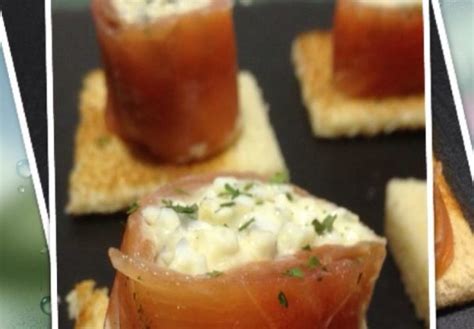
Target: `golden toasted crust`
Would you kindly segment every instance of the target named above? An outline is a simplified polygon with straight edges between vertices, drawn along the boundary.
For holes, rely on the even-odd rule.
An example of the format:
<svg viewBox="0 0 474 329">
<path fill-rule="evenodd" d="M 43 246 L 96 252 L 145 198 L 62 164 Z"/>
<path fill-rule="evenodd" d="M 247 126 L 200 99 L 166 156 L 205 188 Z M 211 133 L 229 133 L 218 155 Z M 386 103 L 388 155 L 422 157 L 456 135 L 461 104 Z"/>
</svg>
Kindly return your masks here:
<svg viewBox="0 0 474 329">
<path fill-rule="evenodd" d="M 417 316 L 427 322 L 429 321 L 428 265 L 427 232 L 426 195 L 426 182 L 418 179 L 402 179 L 396 178 L 389 181 L 386 188 L 385 217 L 385 233 L 387 237 L 389 248 L 401 273 L 401 277 L 408 295 L 415 306 Z"/>
<path fill-rule="evenodd" d="M 294 64 L 296 75 L 300 82 L 303 101 L 308 112 L 313 132 L 315 136 L 327 138 L 345 137 L 352 137 L 358 135 L 372 136 L 381 133 L 389 133 L 401 129 L 416 129 L 425 127 L 424 106 L 424 95 L 419 95 L 400 97 L 390 97 L 382 99 L 357 99 L 347 96 L 336 89 L 332 82 L 332 37 L 330 32 L 313 31 L 302 34 L 293 42 L 292 53 L 292 59 Z"/>
<path fill-rule="evenodd" d="M 153 191 L 159 186 L 184 175 L 218 171 L 251 171 L 264 175 L 269 175 L 286 170 L 285 163 L 268 118 L 268 111 L 256 81 L 251 73 L 242 71 L 239 75 L 239 89 L 242 120 L 242 132 L 237 142 L 223 153 L 206 161 L 189 165 L 176 166 L 168 165 L 154 165 L 140 161 L 129 153 L 125 145 L 115 136 L 107 131 L 104 119 L 104 112 L 106 101 L 106 89 L 103 71 L 97 70 L 86 75 L 80 97 L 80 122 L 75 141 L 74 165 L 70 176 L 68 213 L 75 214 L 98 213 L 109 213 L 124 209 L 140 197 Z"/>
<path fill-rule="evenodd" d="M 109 300 L 107 288 L 95 289 L 96 282 L 92 280 L 85 280 L 78 283 L 72 291 L 67 295 L 66 300 L 69 306 L 69 314 L 71 319 L 75 319 L 75 329 L 103 329 L 104 327 L 105 318 Z"/>
<path fill-rule="evenodd" d="M 450 187 L 443 175 L 441 170 L 435 170 L 435 180 L 437 181 L 440 191 L 448 212 L 452 227 L 454 242 L 454 257 L 452 262 L 445 273 L 436 282 L 436 303 L 438 308 L 459 304 L 474 300 L 474 236 Z"/>
</svg>

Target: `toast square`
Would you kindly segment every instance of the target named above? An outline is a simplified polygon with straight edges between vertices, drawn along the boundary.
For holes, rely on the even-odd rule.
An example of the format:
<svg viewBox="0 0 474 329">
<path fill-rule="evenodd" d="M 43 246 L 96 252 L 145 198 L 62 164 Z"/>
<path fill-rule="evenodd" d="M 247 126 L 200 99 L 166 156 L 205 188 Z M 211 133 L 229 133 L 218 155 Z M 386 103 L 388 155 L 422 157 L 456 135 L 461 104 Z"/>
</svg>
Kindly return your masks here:
<svg viewBox="0 0 474 329">
<path fill-rule="evenodd" d="M 325 138 L 352 137 L 359 135 L 371 136 L 382 133 L 388 134 L 400 129 L 417 129 L 425 127 L 424 100 L 424 94 L 399 97 L 389 97 L 381 99 L 369 98 L 352 98 L 337 90 L 332 82 L 332 32 L 320 31 L 310 31 L 297 37 L 292 46 L 292 59 L 296 75 L 301 85 L 303 102 L 308 112 L 312 129 L 315 136 Z"/>
<path fill-rule="evenodd" d="M 442 172 L 441 164 L 437 162 L 434 173 L 434 179 L 438 186 L 446 207 L 451 224 L 453 234 L 454 246 L 454 256 L 452 262 L 446 271 L 440 278 L 436 280 L 436 302 L 437 308 L 461 304 L 470 301 L 474 301 L 474 236 L 463 214 L 460 206 Z"/>
<path fill-rule="evenodd" d="M 388 245 L 390 250 L 401 273 L 401 277 L 407 293 L 415 307 L 417 317 L 428 322 L 429 318 L 428 257 L 426 195 L 426 182 L 421 180 L 413 179 L 404 179 L 394 178 L 388 182 L 386 189 L 385 216 L 385 233 L 388 240 Z"/>
<path fill-rule="evenodd" d="M 130 153 L 124 143 L 117 137 L 107 130 L 104 118 L 107 92 L 103 70 L 95 70 L 86 75 L 80 97 L 80 120 L 75 141 L 74 163 L 69 179 L 69 201 L 66 207 L 67 212 L 74 215 L 94 213 L 111 213 L 124 209 L 141 197 L 153 191 L 158 187 L 172 180 L 185 175 L 220 171 L 225 172 L 241 172 L 250 171 L 263 175 L 270 175 L 287 170 L 274 132 L 269 121 L 268 110 L 256 80 L 250 72 L 240 72 L 238 77 L 239 95 L 242 129 L 241 134 L 236 142 L 221 154 L 204 161 L 187 165 L 158 165 L 140 161 Z"/>
<path fill-rule="evenodd" d="M 70 319 L 75 321 L 74 329 L 103 329 L 107 310 L 109 302 L 108 292 L 108 288 L 96 288 L 96 282 L 93 280 L 85 280 L 76 284 L 73 290 L 69 292 L 66 298 L 66 302 L 68 303 L 68 311 Z"/>
</svg>

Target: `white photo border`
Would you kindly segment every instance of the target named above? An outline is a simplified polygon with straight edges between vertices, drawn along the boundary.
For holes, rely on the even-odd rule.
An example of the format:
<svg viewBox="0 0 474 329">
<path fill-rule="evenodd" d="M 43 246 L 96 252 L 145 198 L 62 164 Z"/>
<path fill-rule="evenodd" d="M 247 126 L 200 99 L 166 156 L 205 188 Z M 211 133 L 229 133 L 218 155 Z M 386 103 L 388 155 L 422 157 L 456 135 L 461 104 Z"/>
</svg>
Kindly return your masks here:
<svg viewBox="0 0 474 329">
<path fill-rule="evenodd" d="M 51 329 L 59 329 L 59 313 L 58 309 L 59 303 L 57 277 L 57 241 L 56 237 L 57 233 L 56 199 L 56 178 L 55 153 L 54 120 L 53 68 L 52 37 L 52 9 L 51 0 L 44 0 L 45 30 L 45 50 L 46 72 L 46 92 L 47 114 L 48 158 L 49 175 L 48 179 L 49 185 L 50 234 L 50 278 L 51 300 Z"/>
<path fill-rule="evenodd" d="M 41 219 L 44 237 L 49 248 L 50 244 L 49 223 L 47 210 L 44 196 L 40 180 L 35 157 L 27 123 L 20 91 L 8 40 L 6 28 L 1 10 L 0 10 L 0 43 L 3 53 L 11 90 L 13 97 L 16 112 L 22 136 L 23 145 L 26 153 L 34 189 L 36 201 Z"/>
<path fill-rule="evenodd" d="M 456 111 L 464 146 L 470 173 L 471 175 L 471 180 L 474 181 L 474 153 L 466 118 L 464 110 L 459 86 L 457 78 L 446 29 L 443 18 L 441 8 L 440 0 L 432 0 L 434 16 L 440 39 L 445 62 Z"/>
</svg>

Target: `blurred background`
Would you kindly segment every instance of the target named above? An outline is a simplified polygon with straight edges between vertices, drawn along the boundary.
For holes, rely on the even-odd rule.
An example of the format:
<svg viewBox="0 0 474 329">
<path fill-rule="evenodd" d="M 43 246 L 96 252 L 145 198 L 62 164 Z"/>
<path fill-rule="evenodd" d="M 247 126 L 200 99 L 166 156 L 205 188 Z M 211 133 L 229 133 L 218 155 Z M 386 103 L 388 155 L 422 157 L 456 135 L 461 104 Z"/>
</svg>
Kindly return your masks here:
<svg viewBox="0 0 474 329">
<path fill-rule="evenodd" d="M 473 40 L 474 30 L 474 0 L 441 0 L 441 7 L 454 64 L 459 86 L 468 123 L 471 134 L 471 138 L 474 143 L 474 44 Z"/>
<path fill-rule="evenodd" d="M 30 328 L 46 328 L 50 326 L 50 316 L 49 259 L 31 176 L 11 90 L 1 46 L 0 43 L 0 170 L 1 174 L 0 195 L 0 329 Z"/>
</svg>

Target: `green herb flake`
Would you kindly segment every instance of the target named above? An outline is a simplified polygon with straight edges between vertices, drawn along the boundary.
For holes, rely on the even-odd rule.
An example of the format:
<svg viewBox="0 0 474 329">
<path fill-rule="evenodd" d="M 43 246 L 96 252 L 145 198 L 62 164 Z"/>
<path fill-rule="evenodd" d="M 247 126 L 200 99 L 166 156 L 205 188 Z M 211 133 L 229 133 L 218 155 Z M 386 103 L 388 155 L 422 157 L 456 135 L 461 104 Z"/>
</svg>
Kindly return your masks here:
<svg viewBox="0 0 474 329">
<path fill-rule="evenodd" d="M 225 191 L 220 193 L 219 196 L 221 197 L 225 196 L 229 196 L 231 199 L 232 200 L 236 199 L 238 196 L 243 195 L 249 196 L 251 197 L 252 195 L 248 193 L 240 191 L 239 189 L 233 187 L 229 184 L 227 182 L 224 187 Z M 245 186 L 244 189 L 245 191 Z"/>
<path fill-rule="evenodd" d="M 308 244 L 306 245 L 303 247 L 302 246 L 302 250 L 307 251 L 311 251 L 311 246 Z"/>
<path fill-rule="evenodd" d="M 231 207 L 235 206 L 235 202 L 228 202 L 220 204 L 220 207 Z"/>
<path fill-rule="evenodd" d="M 270 178 L 269 182 L 273 184 L 281 184 L 288 183 L 289 181 L 289 176 L 287 172 L 277 172 Z"/>
<path fill-rule="evenodd" d="M 286 296 L 281 290 L 278 295 L 278 300 L 280 305 L 286 308 L 288 308 L 288 301 Z"/>
<path fill-rule="evenodd" d="M 300 268 L 296 267 L 295 268 L 291 268 L 284 272 L 283 274 L 287 276 L 292 277 L 302 278 L 304 277 L 304 273 Z"/>
<path fill-rule="evenodd" d="M 264 201 L 260 199 L 256 201 L 256 205 L 261 205 L 265 202 Z"/>
<path fill-rule="evenodd" d="M 97 145 L 101 148 L 105 147 L 110 141 L 111 140 L 109 136 L 101 136 L 102 137 L 98 137 L 96 140 Z"/>
<path fill-rule="evenodd" d="M 336 220 L 337 216 L 338 215 L 327 215 L 321 223 L 319 220 L 315 219 L 312 221 L 312 225 L 313 225 L 315 230 L 318 235 L 321 235 L 327 232 L 332 232 L 333 228 L 334 221 Z"/>
<path fill-rule="evenodd" d="M 218 271 L 214 270 L 214 271 L 206 273 L 206 275 L 212 278 L 215 278 L 220 276 L 223 275 L 223 272 Z"/>
<path fill-rule="evenodd" d="M 308 260 L 308 266 L 310 269 L 314 269 L 322 265 L 320 261 L 317 257 L 313 255 Z"/>
<path fill-rule="evenodd" d="M 248 228 L 254 221 L 255 223 L 255 218 L 252 218 L 241 226 L 240 225 L 239 232 L 244 230 Z"/>
<path fill-rule="evenodd" d="M 191 194 L 185 190 L 181 188 L 176 188 L 175 191 L 177 194 L 189 196 Z"/>
<path fill-rule="evenodd" d="M 128 214 L 126 215 L 131 215 L 133 213 L 138 210 L 139 206 L 138 202 L 135 202 L 131 204 L 128 209 L 126 213 Z"/>
<path fill-rule="evenodd" d="M 289 192 L 288 192 L 285 194 L 288 200 L 288 201 L 292 202 L 294 200 L 293 195 Z"/>
<path fill-rule="evenodd" d="M 255 184 L 252 182 L 247 183 L 244 187 L 244 191 L 246 191 L 246 192 L 250 190 Z"/>
<path fill-rule="evenodd" d="M 163 199 L 162 202 L 166 208 L 169 208 L 174 210 L 175 212 L 188 215 L 191 216 L 195 215 L 198 211 L 199 208 L 198 208 L 197 204 L 193 204 L 188 206 L 185 206 L 174 203 L 170 200 Z"/>
</svg>

